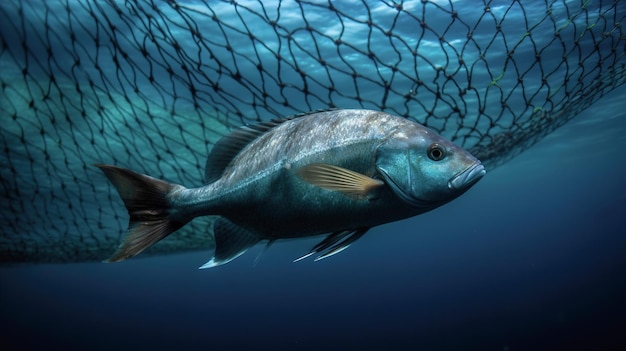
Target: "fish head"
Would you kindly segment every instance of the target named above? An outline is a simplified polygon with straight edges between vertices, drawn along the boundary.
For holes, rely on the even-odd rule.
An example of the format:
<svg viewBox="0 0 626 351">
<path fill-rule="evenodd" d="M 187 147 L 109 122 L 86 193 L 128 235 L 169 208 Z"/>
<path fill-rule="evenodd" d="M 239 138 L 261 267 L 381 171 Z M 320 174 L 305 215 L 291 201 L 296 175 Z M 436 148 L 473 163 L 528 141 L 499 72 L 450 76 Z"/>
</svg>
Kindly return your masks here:
<svg viewBox="0 0 626 351">
<path fill-rule="evenodd" d="M 411 121 L 411 124 L 395 130 L 376 148 L 376 168 L 395 194 L 413 207 L 429 209 L 439 206 L 457 197 L 466 191 L 485 175 L 486 171 L 480 161 L 467 151 L 429 129 Z"/>
</svg>

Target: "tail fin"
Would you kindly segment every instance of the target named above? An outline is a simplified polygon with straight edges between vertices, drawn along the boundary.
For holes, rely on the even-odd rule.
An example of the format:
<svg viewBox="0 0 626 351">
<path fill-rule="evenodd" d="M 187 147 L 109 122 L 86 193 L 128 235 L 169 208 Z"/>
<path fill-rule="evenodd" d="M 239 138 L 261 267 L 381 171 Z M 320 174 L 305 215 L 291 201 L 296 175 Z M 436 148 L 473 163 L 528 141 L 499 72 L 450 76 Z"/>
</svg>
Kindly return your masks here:
<svg viewBox="0 0 626 351">
<path fill-rule="evenodd" d="M 106 262 L 119 262 L 136 255 L 186 224 L 186 222 L 174 221 L 169 218 L 170 206 L 167 195 L 173 190 L 180 186 L 112 165 L 96 164 L 95 166 L 101 169 L 117 190 L 124 202 L 130 216 L 129 226 L 125 238 L 116 251 Z"/>
</svg>

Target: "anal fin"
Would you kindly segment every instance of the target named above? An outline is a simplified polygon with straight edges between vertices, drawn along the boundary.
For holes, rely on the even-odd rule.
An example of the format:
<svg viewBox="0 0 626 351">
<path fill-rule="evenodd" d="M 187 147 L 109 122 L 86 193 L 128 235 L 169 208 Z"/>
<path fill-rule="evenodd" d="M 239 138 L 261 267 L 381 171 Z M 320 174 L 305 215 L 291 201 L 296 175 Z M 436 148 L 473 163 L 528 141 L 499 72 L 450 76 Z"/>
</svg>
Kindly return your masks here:
<svg viewBox="0 0 626 351">
<path fill-rule="evenodd" d="M 235 224 L 222 216 L 214 223 L 215 248 L 215 252 L 213 258 L 203 265 L 198 268 L 201 269 L 210 268 L 227 263 L 238 257 L 244 253 L 251 247 L 258 243 L 262 239 L 258 234 Z"/>
</svg>

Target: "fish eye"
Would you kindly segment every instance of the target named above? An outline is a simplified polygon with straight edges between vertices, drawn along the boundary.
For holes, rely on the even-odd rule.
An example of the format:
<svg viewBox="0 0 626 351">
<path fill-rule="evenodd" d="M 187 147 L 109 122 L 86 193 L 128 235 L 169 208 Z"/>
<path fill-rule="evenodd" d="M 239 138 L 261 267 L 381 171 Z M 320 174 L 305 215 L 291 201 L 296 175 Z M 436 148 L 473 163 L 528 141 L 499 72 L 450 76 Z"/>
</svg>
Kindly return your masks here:
<svg viewBox="0 0 626 351">
<path fill-rule="evenodd" d="M 446 157 L 446 150 L 442 145 L 435 143 L 430 145 L 428 149 L 427 154 L 430 159 L 434 161 L 439 161 Z"/>
</svg>

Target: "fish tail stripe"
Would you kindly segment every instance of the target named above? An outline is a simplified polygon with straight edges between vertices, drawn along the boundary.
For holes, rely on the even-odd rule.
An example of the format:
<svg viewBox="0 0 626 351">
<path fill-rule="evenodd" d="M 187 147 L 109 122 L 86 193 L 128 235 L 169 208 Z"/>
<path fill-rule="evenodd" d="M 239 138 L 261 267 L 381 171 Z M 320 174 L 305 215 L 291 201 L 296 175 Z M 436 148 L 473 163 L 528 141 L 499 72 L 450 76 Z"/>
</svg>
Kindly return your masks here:
<svg viewBox="0 0 626 351">
<path fill-rule="evenodd" d="M 130 217 L 129 226 L 124 239 L 116 251 L 106 262 L 118 262 L 133 257 L 183 226 L 187 222 L 173 221 L 169 216 L 171 206 L 167 197 L 173 190 L 180 186 L 122 168 L 110 165 L 96 164 L 115 187 L 123 200 Z"/>
</svg>

